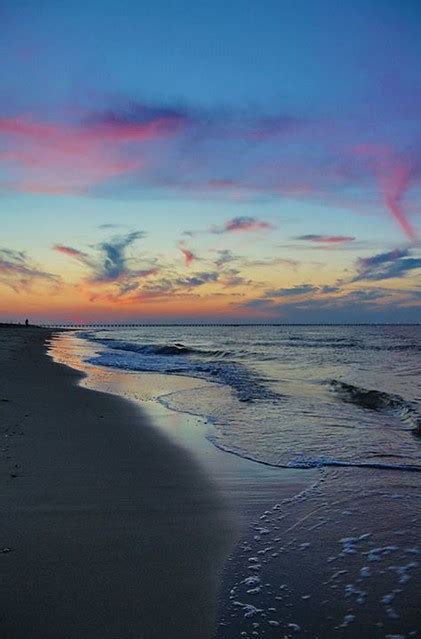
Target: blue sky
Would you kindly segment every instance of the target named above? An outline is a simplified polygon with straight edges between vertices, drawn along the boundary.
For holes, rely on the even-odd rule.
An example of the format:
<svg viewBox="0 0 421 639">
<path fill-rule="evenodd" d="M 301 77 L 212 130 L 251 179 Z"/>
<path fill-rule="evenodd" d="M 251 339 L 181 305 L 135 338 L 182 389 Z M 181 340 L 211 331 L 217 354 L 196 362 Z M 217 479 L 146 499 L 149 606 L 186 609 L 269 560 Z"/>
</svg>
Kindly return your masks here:
<svg viewBox="0 0 421 639">
<path fill-rule="evenodd" d="M 27 308 L 39 319 L 176 318 L 302 321 L 343 321 L 346 316 L 363 321 L 419 321 L 421 136 L 419 115 L 421 107 L 421 14 L 417 2 L 219 2 L 119 2 L 108 0 L 100 2 L 6 2 L 0 9 L 4 31 L 0 44 L 2 79 L 0 93 L 0 313 L 4 318 L 17 317 Z M 120 252 L 106 278 L 99 274 L 109 258 L 104 245 Z M 378 271 L 378 260 L 388 268 Z"/>
</svg>

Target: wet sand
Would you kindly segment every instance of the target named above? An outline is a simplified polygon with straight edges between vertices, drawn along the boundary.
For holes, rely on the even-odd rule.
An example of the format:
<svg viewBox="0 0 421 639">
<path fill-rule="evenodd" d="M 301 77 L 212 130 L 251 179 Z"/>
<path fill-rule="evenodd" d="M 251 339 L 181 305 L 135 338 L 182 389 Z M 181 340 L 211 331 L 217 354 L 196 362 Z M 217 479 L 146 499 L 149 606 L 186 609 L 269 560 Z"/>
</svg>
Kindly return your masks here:
<svg viewBox="0 0 421 639">
<path fill-rule="evenodd" d="M 0 635 L 3 639 L 54 638 L 116 638 L 211 637 L 214 633 L 217 579 L 223 560 L 233 541 L 233 525 L 222 498 L 191 457 L 151 425 L 140 410 L 125 400 L 76 386 L 81 374 L 53 362 L 45 354 L 45 340 L 50 334 L 42 329 L 4 328 L 0 330 L 0 473 L 1 524 L 0 529 Z"/>
</svg>

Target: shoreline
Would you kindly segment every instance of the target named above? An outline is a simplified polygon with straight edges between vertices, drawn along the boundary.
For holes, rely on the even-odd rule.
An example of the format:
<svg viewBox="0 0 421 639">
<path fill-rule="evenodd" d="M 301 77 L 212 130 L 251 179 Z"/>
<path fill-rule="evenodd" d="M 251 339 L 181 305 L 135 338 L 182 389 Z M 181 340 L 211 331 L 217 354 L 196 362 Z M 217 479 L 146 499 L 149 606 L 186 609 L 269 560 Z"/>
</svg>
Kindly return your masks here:
<svg viewBox="0 0 421 639">
<path fill-rule="evenodd" d="M 76 385 L 82 374 L 53 362 L 46 354 L 45 341 L 53 332 L 40 329 L 8 329 L 7 335 L 1 334 L 1 413 L 3 445 L 1 455 L 2 480 L 1 583 L 2 611 L 0 625 L 3 638 L 52 637 L 213 637 L 215 626 L 217 576 L 233 538 L 233 525 L 217 491 L 192 458 L 155 429 L 141 410 L 122 399 Z"/>
<path fill-rule="evenodd" d="M 237 537 L 241 535 L 244 528 L 259 514 L 265 503 L 274 503 L 281 498 L 290 498 L 304 490 L 316 480 L 320 473 L 320 469 L 290 469 L 263 464 L 220 448 L 208 438 L 208 432 L 214 428 L 205 418 L 194 413 L 175 410 L 167 406 L 165 399 L 175 393 L 207 386 L 210 382 L 186 376 L 157 373 L 128 371 L 114 368 L 106 368 L 85 362 L 96 351 L 88 342 L 68 334 L 55 338 L 51 341 L 48 353 L 53 360 L 62 363 L 83 375 L 79 383 L 85 388 L 124 398 L 142 410 L 153 426 L 172 442 L 192 456 L 201 469 L 217 488 L 234 522 Z M 83 351 L 78 350 L 83 343 Z"/>
</svg>

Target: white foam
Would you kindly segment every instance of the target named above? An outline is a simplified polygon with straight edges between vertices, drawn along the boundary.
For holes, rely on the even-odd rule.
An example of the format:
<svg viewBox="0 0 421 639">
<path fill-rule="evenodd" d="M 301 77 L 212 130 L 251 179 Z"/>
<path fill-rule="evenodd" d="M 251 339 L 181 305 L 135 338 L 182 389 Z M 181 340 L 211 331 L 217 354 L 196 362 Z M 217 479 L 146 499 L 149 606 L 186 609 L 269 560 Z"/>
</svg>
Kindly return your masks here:
<svg viewBox="0 0 421 639">
<path fill-rule="evenodd" d="M 259 534 L 260 535 L 265 535 L 270 533 L 270 530 L 267 528 L 260 527 L 256 527 L 255 529 Z"/>
<path fill-rule="evenodd" d="M 376 561 L 381 561 L 384 557 L 389 555 L 399 549 L 399 547 L 395 545 L 391 545 L 389 546 L 375 548 L 363 554 L 367 555 L 367 559 L 371 562 Z"/>
<path fill-rule="evenodd" d="M 330 580 L 334 580 L 338 577 L 347 573 L 349 571 L 345 570 L 339 570 L 333 574 L 330 579 Z"/>
<path fill-rule="evenodd" d="M 345 616 L 341 625 L 337 627 L 340 627 L 338 628 L 350 626 L 349 625 L 355 620 L 355 615 L 349 614 Z"/>
<path fill-rule="evenodd" d="M 396 589 L 389 593 L 383 596 L 381 600 L 383 604 L 388 605 L 392 603 L 397 593 L 398 594 L 402 591 L 398 589 Z"/>
<path fill-rule="evenodd" d="M 372 574 L 370 567 L 366 566 L 365 566 L 360 569 L 360 576 L 363 578 L 367 578 L 371 576 Z"/>
<path fill-rule="evenodd" d="M 347 584 L 345 587 L 345 597 L 349 597 L 353 595 L 357 596 L 356 597 L 356 602 L 361 605 L 365 603 L 365 601 L 367 593 L 364 591 L 358 589 L 352 584 Z"/>
<path fill-rule="evenodd" d="M 390 569 L 395 571 L 399 577 L 399 584 L 403 584 L 407 582 L 411 579 L 411 575 L 407 573 L 413 569 L 418 567 L 418 562 L 411 562 L 403 566 L 391 566 Z"/>
<path fill-rule="evenodd" d="M 260 577 L 256 576 L 250 576 L 243 580 L 241 583 L 246 585 L 247 586 L 255 586 L 259 584 L 260 584 Z"/>
<path fill-rule="evenodd" d="M 357 551 L 355 547 L 358 544 L 367 540 L 371 537 L 371 533 L 364 533 L 360 535 L 355 537 L 346 537 L 339 540 L 342 545 L 342 555 L 356 554 Z"/>
<path fill-rule="evenodd" d="M 251 618 L 258 614 L 262 613 L 264 611 L 263 610 L 256 607 L 251 604 L 245 603 L 239 601 L 235 601 L 232 605 L 243 608 L 244 614 L 244 618 Z"/>
<path fill-rule="evenodd" d="M 394 608 L 390 606 L 386 608 L 386 612 L 388 617 L 393 620 L 397 620 L 399 617 Z"/>
</svg>

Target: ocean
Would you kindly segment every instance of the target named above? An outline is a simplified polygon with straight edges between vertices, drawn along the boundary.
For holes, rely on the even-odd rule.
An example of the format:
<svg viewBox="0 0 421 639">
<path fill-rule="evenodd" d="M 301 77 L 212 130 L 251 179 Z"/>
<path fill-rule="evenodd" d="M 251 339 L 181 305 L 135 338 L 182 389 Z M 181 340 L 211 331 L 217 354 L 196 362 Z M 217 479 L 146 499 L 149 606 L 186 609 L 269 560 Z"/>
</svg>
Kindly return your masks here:
<svg viewBox="0 0 421 639">
<path fill-rule="evenodd" d="M 198 386 L 162 394 L 157 400 L 172 410 L 202 416 L 211 426 L 207 436 L 214 445 L 233 454 L 267 465 L 294 468 L 334 466 L 357 466 L 397 470 L 404 472 L 421 470 L 421 327 L 401 325 L 365 325 L 361 326 L 199 326 L 119 327 L 78 331 L 76 337 L 91 346 L 85 355 L 86 363 L 101 367 L 188 377 L 201 382 Z"/>
</svg>

